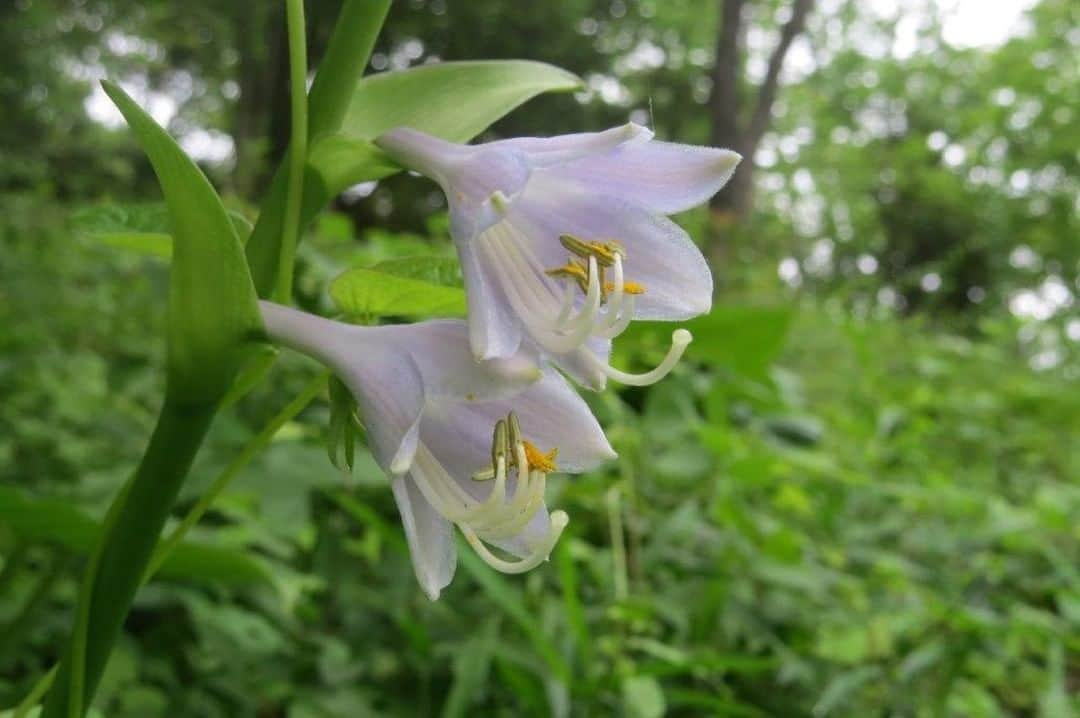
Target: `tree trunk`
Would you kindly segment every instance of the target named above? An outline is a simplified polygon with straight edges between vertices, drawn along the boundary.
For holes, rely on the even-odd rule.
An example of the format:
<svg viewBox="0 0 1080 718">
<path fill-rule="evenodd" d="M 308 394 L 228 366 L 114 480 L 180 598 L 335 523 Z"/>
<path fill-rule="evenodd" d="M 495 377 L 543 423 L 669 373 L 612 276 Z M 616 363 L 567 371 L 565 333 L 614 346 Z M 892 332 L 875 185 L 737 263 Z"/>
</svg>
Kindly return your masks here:
<svg viewBox="0 0 1080 718">
<path fill-rule="evenodd" d="M 711 200 L 712 226 L 709 255 L 716 270 L 727 261 L 728 249 L 725 235 L 749 214 L 753 205 L 753 158 L 761 139 L 771 126 L 771 113 L 778 89 L 779 75 L 792 42 L 804 29 L 807 16 L 813 5 L 813 0 L 793 0 L 791 16 L 781 29 L 781 37 L 770 57 L 765 78 L 757 90 L 752 114 L 745 123 L 740 122 L 740 92 L 742 38 L 745 32 L 742 14 L 745 0 L 721 0 L 721 13 L 712 76 L 713 84 L 710 106 L 712 125 L 712 145 L 734 149 L 745 157 L 729 183 Z"/>
</svg>

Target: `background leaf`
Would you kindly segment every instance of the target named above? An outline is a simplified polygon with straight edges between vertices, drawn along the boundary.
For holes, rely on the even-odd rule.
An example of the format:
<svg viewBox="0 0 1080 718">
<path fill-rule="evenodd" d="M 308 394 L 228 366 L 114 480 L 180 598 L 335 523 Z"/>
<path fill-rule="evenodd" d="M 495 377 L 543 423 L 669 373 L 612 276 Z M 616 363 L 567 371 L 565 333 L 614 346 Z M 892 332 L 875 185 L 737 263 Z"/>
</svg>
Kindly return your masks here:
<svg viewBox="0 0 1080 718">
<path fill-rule="evenodd" d="M 457 286 L 428 281 L 429 277 L 445 280 L 455 277 L 450 266 L 457 264 L 445 258 L 418 258 L 408 260 L 394 260 L 366 268 L 357 268 L 346 271 L 330 284 L 330 295 L 340 310 L 353 317 L 388 316 L 464 316 L 466 309 L 465 291 Z"/>
<path fill-rule="evenodd" d="M 11 487 L 0 486 L 0 526 L 5 526 L 24 540 L 52 544 L 77 555 L 85 555 L 96 542 L 101 530 L 101 524 L 63 499 L 34 497 Z M 164 563 L 159 574 L 163 578 L 186 579 L 227 584 L 243 584 L 267 582 L 268 576 L 260 563 L 247 556 L 244 552 L 187 540 L 180 544 Z"/>
</svg>

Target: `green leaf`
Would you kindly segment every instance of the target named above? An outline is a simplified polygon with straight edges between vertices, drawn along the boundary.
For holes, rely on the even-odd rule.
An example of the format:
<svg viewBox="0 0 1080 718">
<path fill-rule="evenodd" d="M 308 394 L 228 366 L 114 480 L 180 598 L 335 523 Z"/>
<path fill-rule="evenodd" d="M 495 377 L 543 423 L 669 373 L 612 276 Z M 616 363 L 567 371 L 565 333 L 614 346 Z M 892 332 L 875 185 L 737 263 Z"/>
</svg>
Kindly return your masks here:
<svg viewBox="0 0 1080 718">
<path fill-rule="evenodd" d="M 309 213 L 314 214 L 331 198 L 352 185 L 385 177 L 400 171 L 400 167 L 381 150 L 368 140 L 352 138 L 341 134 L 332 134 L 319 139 L 311 146 L 308 157 L 309 175 L 306 179 L 305 196 L 306 204 L 315 206 L 309 208 Z M 324 197 L 322 201 L 314 204 L 313 197 Z"/>
<path fill-rule="evenodd" d="M 152 232 L 145 233 L 133 232 L 118 232 L 98 235 L 96 239 L 111 247 L 162 259 L 171 259 L 172 253 L 172 239 L 169 234 Z"/>
<path fill-rule="evenodd" d="M 111 247 L 161 259 L 170 259 L 172 255 L 172 238 L 168 209 L 165 203 L 151 203 L 147 204 L 127 205 L 106 204 L 83 208 L 72 214 L 72 225 L 75 232 Z M 228 209 L 227 214 L 242 242 L 249 236 L 252 225 L 240 212 Z"/>
<path fill-rule="evenodd" d="M 464 287 L 464 282 L 459 262 L 455 259 L 450 257 L 424 256 L 413 256 L 384 260 L 369 268 L 375 271 L 400 277 L 419 280 L 446 287 Z"/>
<path fill-rule="evenodd" d="M 542 657 L 548 668 L 560 680 L 567 683 L 570 679 L 570 672 L 567 665 L 561 657 L 538 618 L 536 611 L 527 607 L 518 589 L 513 587 L 507 578 L 495 572 L 462 542 L 458 542 L 458 558 L 460 567 L 477 583 L 487 599 L 519 626 L 526 635 L 538 655 Z"/>
<path fill-rule="evenodd" d="M 47 543 L 77 554 L 85 554 L 96 544 L 101 528 L 100 523 L 65 501 L 53 498 L 33 498 L 11 487 L 0 486 L 0 525 L 6 525 L 18 536 L 27 541 Z M 244 584 L 268 581 L 268 577 L 261 564 L 241 552 L 189 541 L 182 542 L 165 562 L 159 575 L 167 578 L 188 579 L 227 584 Z"/>
<path fill-rule="evenodd" d="M 226 211 L 206 177 L 169 136 L 117 86 L 104 81 L 103 87 L 126 119 L 152 163 L 166 201 L 174 243 L 170 282 L 168 344 L 168 391 L 179 403 L 212 404 L 225 395 L 243 358 L 246 343 L 261 327 L 256 298 L 237 233 Z"/>
<path fill-rule="evenodd" d="M 390 0 L 346 0 L 335 24 L 326 52 L 320 63 L 308 96 L 309 118 L 309 137 L 313 139 L 325 134 L 336 132 L 346 113 L 357 79 L 362 75 L 390 6 Z"/>
<path fill-rule="evenodd" d="M 694 340 L 685 353 L 688 359 L 725 367 L 741 375 L 756 379 L 763 378 L 783 348 L 794 312 L 787 307 L 753 307 L 715 306 L 709 314 L 680 324 L 693 333 Z M 667 348 L 675 325 L 670 322 L 635 322 L 616 346 L 622 348 Z"/>
<path fill-rule="evenodd" d="M 565 70 L 540 62 L 516 60 L 492 61 L 446 62 L 368 76 L 359 83 L 353 95 L 340 131 L 351 138 L 372 139 L 395 127 L 406 126 L 456 142 L 465 142 L 481 132 L 497 120 L 530 99 L 544 92 L 577 90 L 582 86 L 580 79 Z"/>
<path fill-rule="evenodd" d="M 426 257 L 387 262 L 368 268 L 354 268 L 338 276 L 330 285 L 330 296 L 342 312 L 353 317 L 388 316 L 464 316 L 466 309 L 465 291 L 461 288 L 428 281 L 428 277 L 447 278 L 448 272 L 445 262 L 454 260 Z"/>
<path fill-rule="evenodd" d="M 622 682 L 622 690 L 623 706 L 625 715 L 635 718 L 660 718 L 664 714 L 666 707 L 663 691 L 659 683 L 654 677 L 645 675 L 626 677 Z"/>
<path fill-rule="evenodd" d="M 495 619 L 489 619 L 482 629 L 477 630 L 469 640 L 455 653 L 453 663 L 454 680 L 441 712 L 442 718 L 457 718 L 470 714 L 470 708 L 478 702 L 483 693 L 490 670 L 492 656 L 497 640 L 499 621 Z"/>
</svg>

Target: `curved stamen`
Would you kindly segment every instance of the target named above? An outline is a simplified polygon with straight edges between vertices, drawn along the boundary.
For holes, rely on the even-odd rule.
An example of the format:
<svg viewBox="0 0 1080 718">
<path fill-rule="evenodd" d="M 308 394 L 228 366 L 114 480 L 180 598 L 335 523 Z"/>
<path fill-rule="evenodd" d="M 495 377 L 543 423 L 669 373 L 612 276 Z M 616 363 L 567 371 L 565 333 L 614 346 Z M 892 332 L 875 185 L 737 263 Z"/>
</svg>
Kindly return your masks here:
<svg viewBox="0 0 1080 718">
<path fill-rule="evenodd" d="M 604 362 L 590 352 L 585 352 L 585 355 L 595 368 L 610 378 L 621 383 L 634 386 L 646 386 L 657 382 L 669 373 L 679 361 L 687 346 L 692 340 L 692 334 L 687 329 L 677 329 L 672 336 L 672 343 L 665 357 L 658 366 L 651 371 L 639 374 L 628 373 L 617 369 Z"/>
<path fill-rule="evenodd" d="M 569 521 L 567 514 L 560 510 L 552 513 L 550 518 L 551 524 L 551 529 L 546 539 L 533 548 L 528 556 L 516 561 L 507 561 L 494 556 L 472 529 L 466 526 L 459 526 L 466 539 L 481 558 L 490 566 L 501 572 L 511 574 L 523 573 L 535 567 L 547 559 Z"/>
<path fill-rule="evenodd" d="M 416 458 L 412 471 L 410 475 L 418 489 L 431 506 L 442 516 L 451 521 L 457 522 L 466 520 L 468 506 L 447 496 L 441 486 L 444 482 L 438 480 L 438 470 L 443 468 L 434 458 L 430 456 L 425 448 L 418 447 Z"/>
<path fill-rule="evenodd" d="M 575 293 L 574 294 L 575 285 L 571 280 L 564 283 L 564 293 L 562 306 L 555 320 L 556 325 L 564 325 L 569 318 L 573 308 Z"/>
<path fill-rule="evenodd" d="M 530 493 L 531 473 L 528 469 L 527 459 L 523 445 L 519 443 L 515 449 L 518 472 L 518 478 L 514 493 L 509 503 L 500 507 L 501 511 L 496 514 L 491 514 L 469 522 L 477 531 L 485 531 L 490 527 L 503 525 L 525 510 L 529 503 Z"/>
<path fill-rule="evenodd" d="M 596 333 L 597 337 L 605 339 L 614 339 L 623 333 L 633 319 L 633 315 L 635 300 L 634 296 L 626 294 L 624 297 L 619 317 L 611 326 L 606 329 Z"/>
<path fill-rule="evenodd" d="M 595 267 L 595 259 L 591 259 L 590 284 L 585 304 L 578 315 L 563 322 L 558 326 L 554 325 L 555 311 L 550 311 L 548 316 L 537 315 L 522 294 L 523 289 L 520 285 L 528 285 L 528 280 L 510 256 L 499 256 L 499 249 L 495 248 L 491 255 L 499 261 L 500 267 L 508 276 L 504 286 L 507 290 L 506 294 L 518 315 L 531 331 L 535 339 L 543 348 L 552 353 L 559 354 L 572 351 L 580 346 L 590 336 L 600 305 L 601 296 L 599 285 L 598 272 Z M 568 334 L 559 333 L 568 331 Z"/>
<path fill-rule="evenodd" d="M 526 489 L 519 488 L 527 497 L 523 507 L 517 514 L 505 518 L 502 522 L 482 529 L 474 525 L 480 535 L 486 540 L 511 537 L 517 534 L 531 521 L 543 504 L 546 481 L 546 474 L 539 471 L 531 471 L 529 485 Z"/>
<path fill-rule="evenodd" d="M 621 253 L 615 252 L 614 256 L 613 269 L 613 289 L 608 298 L 606 315 L 597 323 L 596 329 L 601 332 L 608 330 L 619 321 L 624 299 L 624 278 Z"/>
<path fill-rule="evenodd" d="M 501 509 L 505 500 L 507 475 L 506 466 L 506 460 L 505 456 L 497 456 L 497 466 L 494 484 L 488 498 L 481 504 L 473 509 L 474 515 L 479 516 L 486 516 Z"/>
<path fill-rule="evenodd" d="M 510 285 L 517 293 L 521 306 L 515 305 L 515 309 L 532 328 L 538 326 L 550 332 L 580 332 L 592 326 L 602 297 L 598 281 L 594 297 L 591 279 L 584 306 L 578 314 L 572 317 L 564 304 L 556 314 L 552 309 L 556 299 L 548 284 L 546 275 L 536 273 L 535 268 L 531 266 L 527 255 L 522 252 L 515 242 L 511 241 L 504 244 L 497 244 L 496 251 L 502 254 L 497 257 L 504 273 L 508 275 Z M 526 297 L 526 292 L 532 294 L 535 301 L 530 303 Z M 540 313 L 535 310 L 538 305 Z M 508 292 L 509 297 L 514 292 Z"/>
</svg>

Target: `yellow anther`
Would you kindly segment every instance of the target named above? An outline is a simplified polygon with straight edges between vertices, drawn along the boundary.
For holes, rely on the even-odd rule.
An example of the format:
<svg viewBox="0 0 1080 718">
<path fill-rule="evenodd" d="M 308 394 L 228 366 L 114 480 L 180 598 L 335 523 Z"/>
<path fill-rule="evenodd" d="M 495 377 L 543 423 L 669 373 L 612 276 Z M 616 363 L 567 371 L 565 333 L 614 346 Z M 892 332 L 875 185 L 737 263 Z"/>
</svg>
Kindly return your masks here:
<svg viewBox="0 0 1080 718">
<path fill-rule="evenodd" d="M 560 243 L 570 252 L 584 259 L 595 257 L 599 266 L 604 267 L 609 267 L 613 265 L 617 255 L 625 258 L 626 254 L 625 250 L 619 242 L 615 241 L 602 242 L 598 241 L 585 241 L 568 234 L 564 234 L 559 237 Z"/>
<path fill-rule="evenodd" d="M 645 287 L 637 282 L 625 281 L 623 284 L 623 290 L 624 294 L 635 295 L 640 295 L 645 293 Z M 605 283 L 604 288 L 605 294 L 608 294 L 614 291 L 615 287 L 614 283 L 609 281 Z"/>
<path fill-rule="evenodd" d="M 542 452 L 539 448 L 527 440 L 523 440 L 523 444 L 527 461 L 530 469 L 536 469 L 544 473 L 552 473 L 558 470 L 555 462 L 558 454 L 558 449 L 554 448 L 546 453 Z"/>
<path fill-rule="evenodd" d="M 545 273 L 554 277 L 562 277 L 572 279 L 581 289 L 583 293 L 587 293 L 589 277 L 587 268 L 571 259 L 564 265 L 560 267 L 545 270 Z"/>
</svg>

